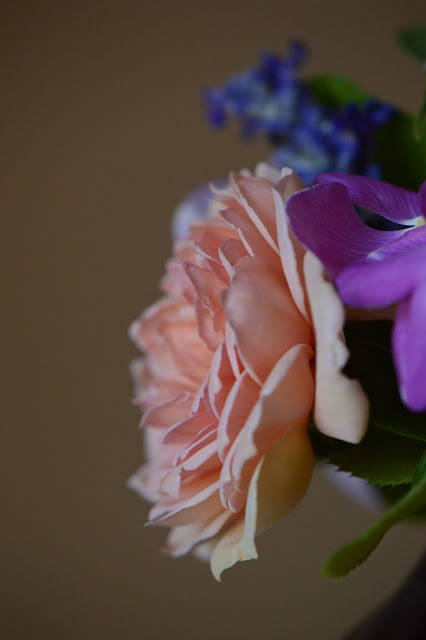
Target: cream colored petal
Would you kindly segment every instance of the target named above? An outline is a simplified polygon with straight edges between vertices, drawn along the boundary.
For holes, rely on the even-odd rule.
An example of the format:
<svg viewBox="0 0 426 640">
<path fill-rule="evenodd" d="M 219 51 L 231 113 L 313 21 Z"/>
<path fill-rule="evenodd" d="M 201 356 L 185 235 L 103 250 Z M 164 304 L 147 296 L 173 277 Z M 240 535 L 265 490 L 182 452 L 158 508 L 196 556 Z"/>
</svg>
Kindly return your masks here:
<svg viewBox="0 0 426 640">
<path fill-rule="evenodd" d="M 281 179 L 281 175 L 280 171 L 276 169 L 267 163 L 265 162 L 261 162 L 256 166 L 254 174 L 258 177 L 260 177 L 270 181 L 273 185 Z"/>
<path fill-rule="evenodd" d="M 242 516 L 224 535 L 219 541 L 212 553 L 210 560 L 211 569 L 216 580 L 220 581 L 222 572 L 231 567 L 239 561 L 243 561 L 253 559 L 257 559 L 258 555 L 253 541 L 254 537 L 250 540 L 250 538 L 245 536 L 245 523 Z"/>
<path fill-rule="evenodd" d="M 214 412 L 215 416 L 219 419 L 229 392 L 235 381 L 235 379 L 225 343 L 223 340 L 214 354 L 211 366 L 207 389 L 208 391 L 209 403 Z"/>
<path fill-rule="evenodd" d="M 359 382 L 344 375 L 342 371 L 348 360 L 350 355 L 345 342 L 343 331 L 345 316 L 343 304 L 332 283 L 328 280 L 321 262 L 309 251 L 305 256 L 304 267 L 306 283 L 315 332 L 316 350 L 316 387 L 314 411 L 314 422 L 321 432 L 329 436 L 352 443 L 359 443 L 366 431 L 369 415 L 369 401 Z"/>
<path fill-rule="evenodd" d="M 223 461 L 231 446 L 235 439 L 241 431 L 251 411 L 259 396 L 260 386 L 255 382 L 247 371 L 244 371 L 242 375 L 236 380 L 227 398 L 221 414 L 218 426 L 217 446 L 219 455 Z"/>
<path fill-rule="evenodd" d="M 219 581 L 222 572 L 239 561 L 254 559 L 258 557 L 254 541 L 255 535 L 267 529 L 293 509 L 305 494 L 310 484 L 314 463 L 314 459 L 312 449 L 305 425 L 299 425 L 288 431 L 261 460 L 257 466 L 250 483 L 244 518 L 239 519 L 223 536 L 213 551 L 211 558 L 211 567 L 213 575 Z"/>
<path fill-rule="evenodd" d="M 307 322 L 311 323 L 311 321 L 305 297 L 305 285 L 303 271 L 303 262 L 306 251 L 293 235 L 289 226 L 282 198 L 278 192 L 274 190 L 274 198 L 276 210 L 276 221 L 280 254 L 284 273 L 295 302 L 300 312 Z"/>
<path fill-rule="evenodd" d="M 220 533 L 219 535 L 212 538 L 195 546 L 192 551 L 194 557 L 203 562 L 210 562 L 211 557 L 214 549 L 220 537 Z"/>
<path fill-rule="evenodd" d="M 260 470 L 257 489 L 257 512 L 256 535 L 268 529 L 292 511 L 304 496 L 309 487 L 314 466 L 314 457 L 311 444 L 305 423 L 288 430 L 284 435 L 265 457 Z M 248 501 L 251 498 L 249 489 Z"/>
</svg>

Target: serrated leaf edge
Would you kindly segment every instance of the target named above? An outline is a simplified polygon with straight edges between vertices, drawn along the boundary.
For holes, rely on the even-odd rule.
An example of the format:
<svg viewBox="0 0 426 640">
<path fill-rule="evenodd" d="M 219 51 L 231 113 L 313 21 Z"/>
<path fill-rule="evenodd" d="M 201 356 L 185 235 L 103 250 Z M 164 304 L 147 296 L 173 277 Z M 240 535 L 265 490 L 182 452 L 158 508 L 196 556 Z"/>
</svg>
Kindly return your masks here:
<svg viewBox="0 0 426 640">
<path fill-rule="evenodd" d="M 393 505 L 377 520 L 357 538 L 337 549 L 327 560 L 324 564 L 322 570 L 325 575 L 335 578 L 343 577 L 365 562 L 381 541 L 389 529 L 403 520 L 414 512 L 425 506 L 426 502 L 426 451 L 418 463 L 413 479 L 413 484 L 411 490 Z M 353 554 L 354 548 L 358 555 L 354 561 L 348 562 L 349 554 Z"/>
</svg>

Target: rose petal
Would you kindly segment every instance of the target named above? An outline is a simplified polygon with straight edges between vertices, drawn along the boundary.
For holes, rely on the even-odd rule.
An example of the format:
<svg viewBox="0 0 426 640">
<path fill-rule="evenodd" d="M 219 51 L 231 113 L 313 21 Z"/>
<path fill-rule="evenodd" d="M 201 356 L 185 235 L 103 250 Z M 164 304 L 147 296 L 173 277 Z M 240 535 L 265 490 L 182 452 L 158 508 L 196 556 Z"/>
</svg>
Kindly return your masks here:
<svg viewBox="0 0 426 640">
<path fill-rule="evenodd" d="M 219 534 L 214 537 L 210 539 L 195 546 L 192 551 L 194 557 L 202 562 L 209 562 L 213 551 L 215 547 L 221 536 L 221 534 Z"/>
<path fill-rule="evenodd" d="M 175 498 L 179 498 L 182 482 L 186 477 L 191 476 L 194 471 L 198 474 L 201 473 L 206 473 L 218 468 L 221 464 L 217 454 L 216 439 L 216 433 L 211 433 L 209 442 L 205 439 L 201 446 L 190 454 L 186 452 L 186 460 L 175 465 L 165 478 L 162 484 L 162 490 L 170 496 Z M 180 456 L 177 460 L 181 460 Z"/>
<path fill-rule="evenodd" d="M 210 269 L 215 276 L 222 281 L 225 286 L 229 286 L 229 276 L 226 270 L 221 263 L 218 252 L 221 243 L 220 239 L 210 232 L 205 232 L 201 238 L 195 241 L 196 248 L 197 252 L 205 259 L 206 266 Z"/>
<path fill-rule="evenodd" d="M 233 514 L 223 511 L 207 522 L 204 521 L 189 525 L 185 525 L 173 528 L 168 537 L 165 552 L 174 557 L 178 557 L 187 553 L 195 546 L 206 540 L 211 538 L 217 534 L 232 518 Z"/>
<path fill-rule="evenodd" d="M 141 427 L 148 425 L 158 427 L 169 427 L 174 424 L 183 420 L 188 416 L 193 400 L 193 395 L 186 392 L 180 394 L 175 398 L 166 403 L 153 408 L 146 412 L 143 417 L 141 423 Z"/>
<path fill-rule="evenodd" d="M 219 455 L 223 462 L 230 447 L 243 426 L 257 400 L 260 391 L 260 387 L 247 372 L 244 372 L 235 382 L 228 396 L 220 417 L 218 428 L 217 446 Z"/>
<path fill-rule="evenodd" d="M 369 414 L 369 401 L 359 382 L 345 376 L 342 371 L 349 357 L 343 334 L 344 316 L 344 307 L 332 283 L 327 280 L 321 262 L 309 251 L 305 257 L 305 275 L 316 337 L 316 385 L 314 415 L 315 426 L 323 433 L 338 439 L 353 443 L 359 443 L 366 430 Z"/>
<path fill-rule="evenodd" d="M 192 305 L 195 301 L 195 292 L 193 286 L 183 268 L 182 262 L 176 259 L 169 259 L 166 264 L 166 273 L 161 280 L 160 284 L 160 288 L 164 293 L 176 296 L 181 296 Z"/>
<path fill-rule="evenodd" d="M 148 426 L 144 430 L 144 446 L 146 454 L 147 463 L 140 467 L 138 471 L 128 480 L 128 486 L 137 493 L 150 502 L 155 502 L 162 498 L 162 484 L 171 467 L 173 458 L 176 452 L 173 447 L 166 448 L 161 446 L 161 439 L 162 431 Z"/>
<path fill-rule="evenodd" d="M 180 442 L 176 437 L 170 442 L 167 443 L 169 447 L 162 447 L 166 451 L 170 449 L 170 444 L 175 445 L 170 451 L 175 454 L 170 458 L 169 471 L 162 485 L 162 490 L 170 496 L 176 498 L 180 496 L 181 480 L 185 474 L 183 472 L 189 469 L 195 469 L 194 465 L 199 465 L 197 473 L 209 471 L 217 467 L 219 460 L 217 453 L 216 441 L 217 433 L 217 423 L 215 422 L 202 428 L 196 433 L 194 437 L 184 435 L 184 441 Z"/>
<path fill-rule="evenodd" d="M 286 203 L 290 197 L 290 196 L 299 191 L 306 189 L 306 186 L 301 178 L 293 171 L 290 169 L 286 171 L 284 169 L 282 172 L 283 174 L 279 181 L 275 184 L 274 189 L 280 194 L 282 202 Z"/>
<path fill-rule="evenodd" d="M 266 455 L 260 465 L 260 471 L 257 482 L 257 508 L 256 535 L 268 529 L 294 509 L 303 497 L 309 487 L 314 467 L 314 457 L 311 443 L 306 430 L 306 425 L 297 425 L 285 432 L 282 437 Z M 256 478 L 251 483 L 248 497 L 249 513 L 251 517 L 250 508 L 255 501 L 250 492 L 256 483 Z"/>
<path fill-rule="evenodd" d="M 252 477 L 249 489 L 244 520 L 240 519 L 225 533 L 213 551 L 211 558 L 211 570 L 216 579 L 220 581 L 222 572 L 239 561 L 258 558 L 254 541 L 255 535 L 265 530 L 290 512 L 299 502 L 305 494 L 309 486 L 314 464 L 314 459 L 311 444 L 304 425 L 288 430 L 283 436 L 259 463 Z"/>
<path fill-rule="evenodd" d="M 200 409 L 195 415 L 191 415 L 187 418 L 173 425 L 164 432 L 162 439 L 163 444 L 179 443 L 183 446 L 191 442 L 195 436 L 208 426 L 216 424 L 215 422 L 212 422 L 211 417 L 205 409 Z"/>
<path fill-rule="evenodd" d="M 127 483 L 127 487 L 132 490 L 145 500 L 151 503 L 155 503 L 162 498 L 162 494 L 161 487 L 164 479 L 169 471 L 162 468 L 156 464 L 145 464 L 134 474 L 129 479 Z"/>
<path fill-rule="evenodd" d="M 234 179 L 238 189 L 240 199 L 248 215 L 262 236 L 274 250 L 278 253 L 276 224 L 275 215 L 275 206 L 273 196 L 273 185 L 269 181 L 259 177 L 246 177 L 238 174 L 234 174 Z"/>
<path fill-rule="evenodd" d="M 199 334 L 206 344 L 208 348 L 214 351 L 223 339 L 226 318 L 220 300 L 220 294 L 225 288 L 224 284 L 210 272 L 190 264 L 185 264 L 185 269 L 197 293 L 196 310 Z"/>
<path fill-rule="evenodd" d="M 205 411 L 214 419 L 212 420 L 216 419 L 215 413 L 210 405 L 208 389 L 209 377 L 209 373 L 205 379 L 203 383 L 195 395 L 194 402 L 191 409 L 191 414 L 194 414 Z"/>
<path fill-rule="evenodd" d="M 279 181 L 281 177 L 281 172 L 266 162 L 261 162 L 256 165 L 255 172 L 254 172 L 257 177 L 263 178 L 267 180 L 273 184 L 273 185 Z"/>
<path fill-rule="evenodd" d="M 153 358 L 147 357 L 137 359 L 131 362 L 130 370 L 134 383 L 135 403 L 142 408 L 147 409 L 158 406 L 170 401 L 180 394 L 186 392 L 191 388 L 188 384 L 188 382 L 181 379 L 177 379 L 173 371 L 162 371 L 162 376 L 158 368 L 158 364 Z"/>
<path fill-rule="evenodd" d="M 257 257 L 241 259 L 236 266 L 231 288 L 223 293 L 223 302 L 228 320 L 235 333 L 240 357 L 251 374 L 258 383 L 265 380 L 278 359 L 289 349 L 296 344 L 308 344 L 312 342 L 311 329 L 299 312 L 296 306 L 283 276 L 281 268 L 266 259 Z"/>
<path fill-rule="evenodd" d="M 223 242 L 219 250 L 219 256 L 223 266 L 227 272 L 230 278 L 234 275 L 234 267 L 237 262 L 242 258 L 247 256 L 248 254 L 241 240 L 230 239 Z"/>
<path fill-rule="evenodd" d="M 224 204 L 224 208 L 221 212 L 221 216 L 231 225 L 236 229 L 246 250 L 250 256 L 261 256 L 276 262 L 279 260 L 278 252 L 269 244 L 265 238 L 259 231 L 249 217 L 246 210 L 234 199 L 228 199 Z"/>
<path fill-rule="evenodd" d="M 233 371 L 226 348 L 225 342 L 222 342 L 216 351 L 212 362 L 208 382 L 208 393 L 210 405 L 214 412 L 216 417 L 219 419 L 228 394 L 235 381 L 235 377 Z"/>
<path fill-rule="evenodd" d="M 266 453 L 283 434 L 287 430 L 291 428 L 296 424 L 306 424 L 313 404 L 314 394 L 314 381 L 310 366 L 310 362 L 314 354 L 312 348 L 308 345 L 296 345 L 284 354 L 272 370 L 260 392 L 259 397 L 237 439 L 237 445 L 233 453 L 231 470 L 234 487 L 241 492 L 246 493 L 251 476 L 260 457 Z"/>
<path fill-rule="evenodd" d="M 191 456 L 203 449 L 212 442 L 216 442 L 217 432 L 217 423 L 215 422 L 208 425 L 199 431 L 191 442 L 181 450 L 179 455 L 176 459 L 176 464 L 186 460 Z"/>
<path fill-rule="evenodd" d="M 294 237 L 289 226 L 282 199 L 277 191 L 274 196 L 276 208 L 276 220 L 281 261 L 284 273 L 290 290 L 294 300 L 300 312 L 307 321 L 311 323 L 305 298 L 305 287 L 303 269 L 303 259 L 306 252 L 300 243 Z"/>
<path fill-rule="evenodd" d="M 245 524 L 244 517 L 241 515 L 219 540 L 212 553 L 210 560 L 211 570 L 217 581 L 221 581 L 221 576 L 223 571 L 231 567 L 240 561 L 250 560 L 258 558 L 257 550 L 254 541 L 254 535 L 251 535 L 252 524 L 252 520 L 247 525 L 247 535 L 245 532 Z"/>
<path fill-rule="evenodd" d="M 181 299 L 174 299 L 167 296 L 146 310 L 139 319 L 132 323 L 129 332 L 131 338 L 140 349 L 147 351 L 150 355 L 151 369 L 155 366 L 162 377 L 175 378 L 177 382 L 193 390 L 197 388 L 205 375 L 210 363 L 211 356 L 204 342 L 200 339 L 196 327 L 196 318 L 193 306 Z"/>
<path fill-rule="evenodd" d="M 185 494 L 179 499 L 169 499 L 155 505 L 151 510 L 148 517 L 148 524 L 159 526 L 178 526 L 195 523 L 201 520 L 208 520 L 223 511 L 218 492 L 219 484 L 216 479 L 218 475 L 216 471 L 213 471 L 208 474 L 203 474 L 201 478 L 196 480 L 189 485 L 183 485 L 181 493 Z"/>
<path fill-rule="evenodd" d="M 229 359 L 235 378 L 238 378 L 241 374 L 243 370 L 243 366 L 239 357 L 236 340 L 235 333 L 228 321 L 225 328 L 225 343 Z"/>
<path fill-rule="evenodd" d="M 230 510 L 235 513 L 238 513 L 244 507 L 246 500 L 247 492 L 244 493 L 237 488 L 234 481 L 232 473 L 232 464 L 236 449 L 239 443 L 238 438 L 235 438 L 231 445 L 227 454 L 224 460 L 220 474 L 220 482 L 219 493 L 222 504 L 224 508 Z"/>
</svg>

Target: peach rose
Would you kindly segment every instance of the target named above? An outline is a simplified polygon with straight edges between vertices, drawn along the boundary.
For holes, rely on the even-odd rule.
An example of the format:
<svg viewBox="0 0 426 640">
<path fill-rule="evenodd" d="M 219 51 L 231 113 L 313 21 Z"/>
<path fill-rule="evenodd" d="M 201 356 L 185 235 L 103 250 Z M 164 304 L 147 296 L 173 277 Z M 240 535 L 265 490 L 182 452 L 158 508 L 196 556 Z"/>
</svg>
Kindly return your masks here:
<svg viewBox="0 0 426 640">
<path fill-rule="evenodd" d="M 240 560 L 256 558 L 255 536 L 291 511 L 303 497 L 310 483 L 314 460 L 306 425 L 312 409 L 316 425 L 323 433 L 351 442 L 359 442 L 365 430 L 369 405 L 359 383 L 340 373 L 348 358 L 342 330 L 344 319 L 343 307 L 320 263 L 295 240 L 288 225 L 284 204 L 291 194 L 305 187 L 292 171 L 284 168 L 281 174 L 261 164 L 253 177 L 248 171 L 232 174 L 227 188 L 215 194 L 207 219 L 193 221 L 188 238 L 177 241 L 162 284 L 164 295 L 131 326 L 131 337 L 146 354 L 133 365 L 137 402 L 145 412 L 143 417 L 147 462 L 130 480 L 130 486 L 154 504 L 149 515 L 149 524 L 170 527 L 166 550 L 173 557 L 192 551 L 210 559 L 214 577 Z"/>
</svg>

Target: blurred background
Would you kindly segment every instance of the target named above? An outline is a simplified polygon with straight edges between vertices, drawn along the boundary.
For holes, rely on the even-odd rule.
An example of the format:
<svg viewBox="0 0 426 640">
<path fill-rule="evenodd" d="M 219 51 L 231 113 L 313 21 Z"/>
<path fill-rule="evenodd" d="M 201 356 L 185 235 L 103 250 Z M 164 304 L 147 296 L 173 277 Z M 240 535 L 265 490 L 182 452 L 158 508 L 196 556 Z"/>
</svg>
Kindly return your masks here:
<svg viewBox="0 0 426 640">
<path fill-rule="evenodd" d="M 102 2 L 39 2 L 3 3 L 0 40 L 2 75 L 2 250 L 3 295 L 1 388 L 4 412 L 0 468 L 3 489 L 1 639 L 67 639 L 204 638 L 337 639 L 396 588 L 420 557 L 425 532 L 414 526 L 400 526 L 390 532 L 369 563 L 341 582 L 321 577 L 320 564 L 333 549 L 366 527 L 374 515 L 345 497 L 319 472 L 297 512 L 259 539 L 260 560 L 239 565 L 216 583 L 207 567 L 191 557 L 174 561 L 159 552 L 165 537 L 163 529 L 143 529 L 148 506 L 126 488 L 126 479 L 143 461 L 138 410 L 130 404 L 132 392 L 127 364 L 137 354 L 127 337 L 127 325 L 158 296 L 158 282 L 170 250 L 169 227 L 171 213 L 188 190 L 199 183 L 244 167 L 251 168 L 268 154 L 262 143 L 243 144 L 233 129 L 215 133 L 203 122 L 198 95 L 203 86 L 222 83 L 231 73 L 255 63 L 261 49 L 284 53 L 290 38 L 305 39 L 313 54 L 307 72 L 333 71 L 345 73 L 383 99 L 414 111 L 421 101 L 422 73 L 394 44 L 394 29 L 426 18 L 424 0 L 318 1 L 253 0 Z"/>
</svg>

